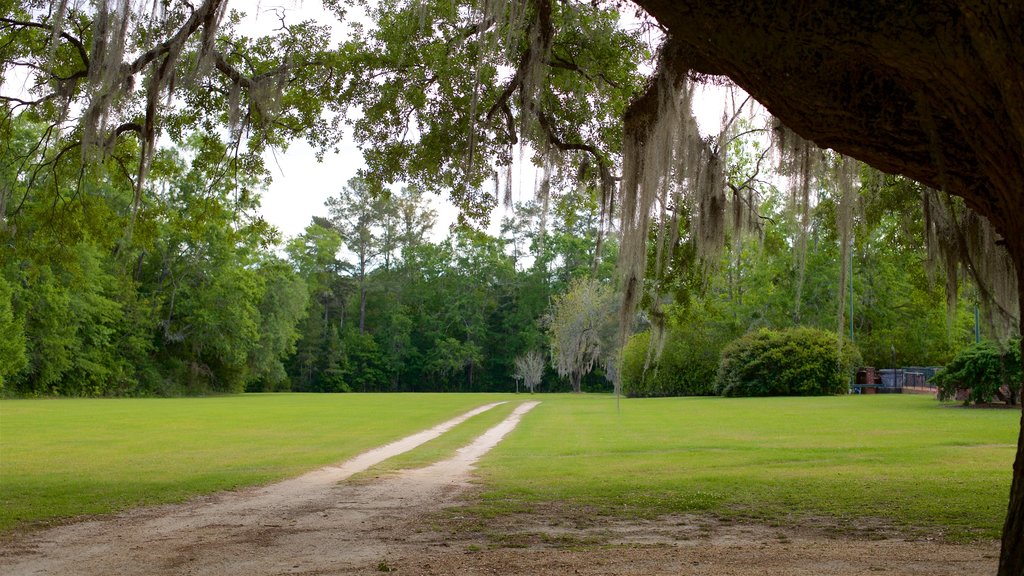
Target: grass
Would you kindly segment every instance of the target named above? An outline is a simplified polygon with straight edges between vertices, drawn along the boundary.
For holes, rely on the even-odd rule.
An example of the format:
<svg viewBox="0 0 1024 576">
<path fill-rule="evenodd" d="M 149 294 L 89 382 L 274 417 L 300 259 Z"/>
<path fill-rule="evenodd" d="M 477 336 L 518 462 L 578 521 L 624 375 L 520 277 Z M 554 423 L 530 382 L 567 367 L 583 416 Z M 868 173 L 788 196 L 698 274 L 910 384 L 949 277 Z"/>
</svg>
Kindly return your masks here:
<svg viewBox="0 0 1024 576">
<path fill-rule="evenodd" d="M 598 513 L 650 516 L 668 513 L 706 512 L 726 517 L 749 517 L 786 524 L 814 517 L 829 517 L 840 520 L 871 518 L 955 540 L 998 537 L 1005 514 L 1020 414 L 1017 410 L 971 410 L 941 405 L 928 396 L 885 396 L 806 398 L 728 399 L 714 398 L 624 400 L 620 414 L 608 397 L 544 397 L 545 401 L 523 420 L 519 429 L 494 450 L 480 467 L 486 490 L 479 514 L 487 515 L 527 509 L 550 502 L 586 507 Z"/>
<path fill-rule="evenodd" d="M 0 531 L 75 516 L 107 513 L 137 505 L 180 501 L 194 495 L 268 482 L 351 457 L 363 451 L 429 427 L 479 405 L 512 397 L 508 395 L 400 394 L 303 395 L 285 394 L 178 399 L 112 399 L 0 400 Z"/>
<path fill-rule="evenodd" d="M 785 525 L 824 516 L 840 521 L 869 518 L 955 540 L 998 537 L 1005 512 L 1020 412 L 1013 410 L 971 410 L 941 405 L 928 397 L 887 395 L 850 397 L 739 399 L 699 398 L 623 400 L 621 413 L 607 395 L 540 395 L 530 399 L 543 400 L 479 466 L 486 489 L 476 511 L 480 518 L 550 504 L 601 513 L 646 517 L 669 513 L 707 512 L 723 519 L 747 517 Z M 181 500 L 195 494 L 267 482 L 346 458 L 447 419 L 470 408 L 496 400 L 525 400 L 511 395 L 309 395 L 287 394 L 156 400 L 0 400 L 0 530 L 57 518 L 110 512 L 133 505 Z M 509 414 L 518 402 L 512 401 L 468 420 L 445 435 L 378 467 L 373 473 L 424 465 L 445 458 Z"/>
</svg>

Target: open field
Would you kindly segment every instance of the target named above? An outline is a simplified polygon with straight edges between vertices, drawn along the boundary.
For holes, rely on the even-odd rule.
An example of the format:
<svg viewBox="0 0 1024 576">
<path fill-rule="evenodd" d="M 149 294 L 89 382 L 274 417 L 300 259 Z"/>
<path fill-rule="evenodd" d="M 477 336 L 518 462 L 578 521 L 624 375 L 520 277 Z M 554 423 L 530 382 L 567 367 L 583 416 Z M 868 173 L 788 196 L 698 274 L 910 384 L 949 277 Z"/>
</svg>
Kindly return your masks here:
<svg viewBox="0 0 1024 576">
<path fill-rule="evenodd" d="M 483 498 L 472 510 L 483 516 L 541 508 L 549 504 L 569 515 L 584 511 L 648 519 L 663 514 L 709 513 L 720 519 L 753 518 L 782 525 L 821 518 L 878 522 L 937 538 L 959 540 L 996 537 L 1004 515 L 1019 413 L 1012 410 L 963 410 L 917 396 L 745 399 L 660 399 L 623 401 L 621 413 L 608 396 L 536 395 L 543 402 L 482 462 Z M 173 400 L 83 400 L 7 401 L 0 403 L 0 528 L 57 517 L 103 513 L 137 504 L 181 500 L 193 494 L 267 482 L 350 457 L 358 452 L 432 425 L 476 406 L 512 395 L 265 395 Z M 441 458 L 512 410 L 509 405 L 474 418 L 383 468 L 416 466 Z"/>
<path fill-rule="evenodd" d="M 0 400 L 0 531 L 57 518 L 107 513 L 135 505 L 174 502 L 199 494 L 263 483 L 292 476 L 315 467 L 342 461 L 363 451 L 434 425 L 478 405 L 512 397 L 506 395 L 404 394 L 370 394 L 322 395 L 276 394 L 173 399 Z"/>
<path fill-rule="evenodd" d="M 616 413 L 614 402 L 602 397 L 548 397 L 508 440 L 483 461 L 480 473 L 485 486 L 479 513 L 486 515 L 539 509 L 541 504 L 556 502 L 567 516 L 582 507 L 588 515 L 596 512 L 648 518 L 663 514 L 707 513 L 734 521 L 747 518 L 785 525 L 828 519 L 842 529 L 888 525 L 929 538 L 959 540 L 997 537 L 1004 521 L 1020 413 L 1016 410 L 974 410 L 939 404 L 930 397 L 886 395 L 812 398 L 766 398 L 756 399 L 678 398 L 623 401 L 621 413 Z"/>
</svg>

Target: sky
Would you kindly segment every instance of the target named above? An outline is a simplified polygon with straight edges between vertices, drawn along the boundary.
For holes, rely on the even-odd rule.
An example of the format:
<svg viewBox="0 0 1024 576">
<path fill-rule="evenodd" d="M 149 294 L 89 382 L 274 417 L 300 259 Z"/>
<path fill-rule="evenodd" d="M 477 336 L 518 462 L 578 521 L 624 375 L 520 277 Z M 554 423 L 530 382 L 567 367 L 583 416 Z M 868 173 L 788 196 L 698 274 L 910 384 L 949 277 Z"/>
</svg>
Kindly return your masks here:
<svg viewBox="0 0 1024 576">
<path fill-rule="evenodd" d="M 265 156 L 266 165 L 270 168 L 273 180 L 262 198 L 261 215 L 287 238 L 301 234 L 314 215 L 326 216 L 325 200 L 340 191 L 341 187 L 364 165 L 361 152 L 349 137 L 338 145 L 339 153 L 326 153 L 322 163 L 317 161 L 314 150 L 303 141 L 295 141 L 285 150 L 269 150 Z M 285 10 L 288 23 L 314 19 L 321 23 L 337 22 L 332 14 L 323 9 L 322 2 L 310 0 L 261 0 L 245 7 L 239 5 L 235 8 L 247 12 L 247 17 L 240 28 L 243 33 L 255 35 L 268 32 L 279 24 L 278 11 Z M 724 107 L 724 89 L 704 86 L 695 96 L 694 112 L 703 133 L 717 131 Z M 533 166 L 514 166 L 513 171 L 513 200 L 517 202 L 532 199 L 536 178 Z M 439 240 L 446 235 L 449 227 L 457 218 L 457 209 L 443 197 L 431 197 L 439 218 L 433 232 L 433 240 Z M 500 207 L 491 219 L 491 232 L 495 234 L 505 208 Z M 333 25 L 333 41 L 342 41 L 345 32 L 343 24 Z M 361 17 L 350 12 L 349 17 Z"/>
</svg>

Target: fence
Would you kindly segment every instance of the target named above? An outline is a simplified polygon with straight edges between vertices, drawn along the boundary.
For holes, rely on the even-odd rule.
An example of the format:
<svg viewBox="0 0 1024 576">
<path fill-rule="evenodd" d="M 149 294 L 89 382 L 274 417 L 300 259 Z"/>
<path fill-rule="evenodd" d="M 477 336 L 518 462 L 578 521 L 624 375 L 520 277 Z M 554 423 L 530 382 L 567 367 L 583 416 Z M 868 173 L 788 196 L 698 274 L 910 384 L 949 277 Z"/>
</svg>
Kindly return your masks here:
<svg viewBox="0 0 1024 576">
<path fill-rule="evenodd" d="M 905 388 L 909 392 L 931 393 L 938 389 L 930 380 L 942 367 L 907 367 L 892 369 L 876 369 L 872 367 L 865 367 L 858 370 L 852 392 L 868 394 L 881 393 L 903 393 Z"/>
</svg>

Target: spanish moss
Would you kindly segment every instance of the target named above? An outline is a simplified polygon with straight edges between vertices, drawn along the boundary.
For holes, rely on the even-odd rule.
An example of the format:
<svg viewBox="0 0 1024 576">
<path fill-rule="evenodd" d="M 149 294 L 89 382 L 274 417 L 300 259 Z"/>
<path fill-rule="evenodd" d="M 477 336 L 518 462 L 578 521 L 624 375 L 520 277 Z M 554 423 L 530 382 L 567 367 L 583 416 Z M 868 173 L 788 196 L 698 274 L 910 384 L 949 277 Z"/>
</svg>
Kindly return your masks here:
<svg viewBox="0 0 1024 576">
<path fill-rule="evenodd" d="M 796 280 L 796 285 L 793 312 L 793 322 L 799 325 L 801 321 L 801 307 L 806 268 L 806 259 L 810 227 L 811 191 L 814 184 L 820 158 L 820 151 L 814 144 L 802 138 L 777 121 L 773 131 L 775 139 L 774 148 L 779 155 L 779 168 L 781 173 L 790 178 L 790 208 L 798 222 L 798 231 L 794 247 L 794 257 Z"/>
<path fill-rule="evenodd" d="M 860 163 L 850 157 L 839 157 L 834 172 L 837 190 L 839 194 L 836 219 L 837 232 L 840 251 L 840 270 L 837 294 L 837 325 L 838 345 L 841 353 L 845 331 L 845 318 L 848 278 L 852 273 L 850 259 L 853 246 L 853 230 L 854 208 L 856 197 L 856 186 L 859 179 L 859 173 Z"/>
<path fill-rule="evenodd" d="M 1020 317 L 1017 280 L 1014 265 L 1002 238 L 987 220 L 947 193 L 926 189 L 922 198 L 925 220 L 930 270 L 941 264 L 945 272 L 947 310 L 951 322 L 956 309 L 961 271 L 969 277 L 977 290 L 979 303 L 985 312 L 986 323 L 993 337 L 1001 343 L 1017 333 Z"/>
</svg>

